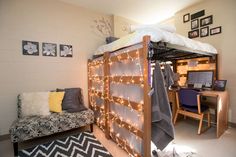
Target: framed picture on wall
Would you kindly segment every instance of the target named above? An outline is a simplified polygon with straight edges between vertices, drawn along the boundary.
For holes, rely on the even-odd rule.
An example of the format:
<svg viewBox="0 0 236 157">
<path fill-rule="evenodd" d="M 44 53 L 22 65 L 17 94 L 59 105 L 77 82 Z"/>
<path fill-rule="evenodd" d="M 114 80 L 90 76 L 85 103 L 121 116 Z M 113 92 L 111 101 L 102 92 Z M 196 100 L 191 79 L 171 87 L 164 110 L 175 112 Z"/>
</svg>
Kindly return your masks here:
<svg viewBox="0 0 236 157">
<path fill-rule="evenodd" d="M 193 30 L 198 28 L 199 26 L 199 20 L 197 19 L 193 20 L 191 22 L 191 29 Z"/>
<path fill-rule="evenodd" d="M 188 14 L 183 15 L 183 22 L 185 23 L 189 21 L 190 21 L 190 13 L 186 13 Z"/>
<path fill-rule="evenodd" d="M 73 57 L 73 52 L 72 45 L 68 45 L 60 44 L 60 56 L 63 57 Z"/>
<path fill-rule="evenodd" d="M 209 35 L 209 27 L 207 26 L 200 29 L 200 37 L 205 37 Z"/>
<path fill-rule="evenodd" d="M 208 25 L 213 23 L 213 16 L 211 15 L 209 16 L 208 16 L 204 18 L 200 19 L 200 25 L 201 27 L 204 26 Z"/>
<path fill-rule="evenodd" d="M 221 26 L 213 28 L 210 29 L 210 35 L 213 35 L 221 33 L 222 29 L 221 31 Z"/>
<path fill-rule="evenodd" d="M 190 38 L 194 38 L 199 37 L 199 29 L 191 31 L 188 32 L 188 37 Z"/>
<path fill-rule="evenodd" d="M 56 57 L 57 55 L 57 44 L 53 43 L 42 43 L 42 52 L 43 56 L 51 56 Z"/>
<path fill-rule="evenodd" d="M 32 41 L 28 41 L 24 40 L 22 42 L 22 49 L 23 55 L 26 55 L 39 56 L 39 42 Z"/>
</svg>

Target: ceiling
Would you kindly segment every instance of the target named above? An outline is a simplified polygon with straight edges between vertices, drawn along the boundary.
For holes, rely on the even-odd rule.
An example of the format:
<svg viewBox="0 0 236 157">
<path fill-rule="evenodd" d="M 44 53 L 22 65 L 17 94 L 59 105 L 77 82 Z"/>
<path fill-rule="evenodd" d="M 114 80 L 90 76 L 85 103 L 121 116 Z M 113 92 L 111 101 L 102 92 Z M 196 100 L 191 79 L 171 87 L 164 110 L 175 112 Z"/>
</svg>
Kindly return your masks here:
<svg viewBox="0 0 236 157">
<path fill-rule="evenodd" d="M 143 24 L 151 24 L 156 23 L 162 21 L 171 17 L 177 12 L 187 7 L 197 3 L 204 0 L 61 0 L 61 1 L 72 4 L 80 6 L 86 8 L 101 12 L 108 14 L 111 14 L 121 16 Z"/>
</svg>

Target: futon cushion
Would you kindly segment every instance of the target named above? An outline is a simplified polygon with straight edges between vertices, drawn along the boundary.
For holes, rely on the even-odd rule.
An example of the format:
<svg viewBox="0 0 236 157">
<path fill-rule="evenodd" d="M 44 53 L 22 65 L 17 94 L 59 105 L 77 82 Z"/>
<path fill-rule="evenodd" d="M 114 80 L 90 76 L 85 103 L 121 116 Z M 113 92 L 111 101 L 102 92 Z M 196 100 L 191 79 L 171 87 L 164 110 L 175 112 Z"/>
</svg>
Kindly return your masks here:
<svg viewBox="0 0 236 157">
<path fill-rule="evenodd" d="M 50 111 L 53 112 L 62 112 L 62 101 L 64 97 L 64 93 L 66 92 L 50 92 L 49 95 L 49 103 Z"/>
<path fill-rule="evenodd" d="M 70 113 L 63 111 L 60 113 L 51 113 L 50 115 L 46 116 L 28 116 L 20 118 L 14 121 L 9 130 L 11 137 L 11 141 L 14 142 L 19 142 L 35 138 L 49 135 L 60 132 L 66 131 L 72 129 L 81 127 L 85 126 L 94 122 L 94 113 L 91 109 L 87 109 L 85 110 L 80 112 Z"/>
<path fill-rule="evenodd" d="M 21 116 L 41 115 L 44 116 L 45 116 L 50 114 L 49 107 L 49 92 L 34 92 L 30 93 L 24 93 L 20 94 L 19 98 L 21 101 Z"/>
<path fill-rule="evenodd" d="M 68 112 L 77 112 L 85 110 L 87 108 L 84 105 L 82 92 L 81 88 L 68 88 L 64 89 L 57 89 L 58 92 L 62 91 L 66 92 L 65 93 L 62 103 L 62 109 L 67 111 Z"/>
</svg>

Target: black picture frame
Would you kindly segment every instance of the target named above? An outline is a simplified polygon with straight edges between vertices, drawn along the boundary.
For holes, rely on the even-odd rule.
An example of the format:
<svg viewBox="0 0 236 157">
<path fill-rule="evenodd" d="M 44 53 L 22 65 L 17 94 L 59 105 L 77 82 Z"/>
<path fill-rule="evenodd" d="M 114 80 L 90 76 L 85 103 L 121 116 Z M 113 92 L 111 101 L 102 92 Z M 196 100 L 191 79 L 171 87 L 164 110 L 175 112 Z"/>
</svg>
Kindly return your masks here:
<svg viewBox="0 0 236 157">
<path fill-rule="evenodd" d="M 56 57 L 57 55 L 57 44 L 53 43 L 49 43 L 43 42 L 42 45 L 42 54 L 43 56 L 47 56 Z"/>
<path fill-rule="evenodd" d="M 22 54 L 24 55 L 39 56 L 39 42 L 33 41 L 22 40 Z"/>
<path fill-rule="evenodd" d="M 199 19 L 195 19 L 191 21 L 191 30 L 195 30 L 195 29 L 199 28 Z"/>
<path fill-rule="evenodd" d="M 220 34 L 222 31 L 222 30 L 221 26 L 216 27 L 212 28 L 210 30 L 210 35 Z"/>
<path fill-rule="evenodd" d="M 227 80 L 215 80 L 213 86 L 213 90 L 220 91 L 225 91 L 225 87 L 226 87 Z"/>
<path fill-rule="evenodd" d="M 73 49 L 72 45 L 70 45 L 60 44 L 59 48 L 60 46 L 60 57 L 73 57 Z"/>
<path fill-rule="evenodd" d="M 200 29 L 200 37 L 205 37 L 209 36 L 209 27 L 207 26 Z"/>
<path fill-rule="evenodd" d="M 199 29 L 195 30 L 193 30 L 188 32 L 188 36 L 190 39 L 194 38 L 199 37 Z"/>
<path fill-rule="evenodd" d="M 190 21 L 190 13 L 186 13 L 188 14 L 183 15 L 183 22 L 185 23 L 189 21 Z"/>
<path fill-rule="evenodd" d="M 205 15 L 205 10 L 200 10 L 202 11 L 199 11 L 195 13 L 191 14 L 191 20 L 198 18 Z"/>
<path fill-rule="evenodd" d="M 201 19 L 200 20 L 200 25 L 201 27 L 212 24 L 213 22 L 213 15 L 211 15 L 206 17 L 205 17 Z"/>
</svg>

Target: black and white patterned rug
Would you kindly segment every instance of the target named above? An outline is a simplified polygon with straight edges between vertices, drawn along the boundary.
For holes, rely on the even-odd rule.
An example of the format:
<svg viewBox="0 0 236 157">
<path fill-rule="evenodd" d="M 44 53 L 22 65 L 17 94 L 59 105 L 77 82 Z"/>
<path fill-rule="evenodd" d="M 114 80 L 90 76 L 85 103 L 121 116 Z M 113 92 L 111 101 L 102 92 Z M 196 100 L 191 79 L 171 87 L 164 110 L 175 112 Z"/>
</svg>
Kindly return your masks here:
<svg viewBox="0 0 236 157">
<path fill-rule="evenodd" d="M 19 151 L 19 157 L 112 157 L 112 156 L 106 149 L 95 137 L 92 133 L 86 132 L 84 132 L 77 135 L 69 136 L 69 137 L 53 141 L 45 144 L 39 145 L 34 147 Z"/>
</svg>

